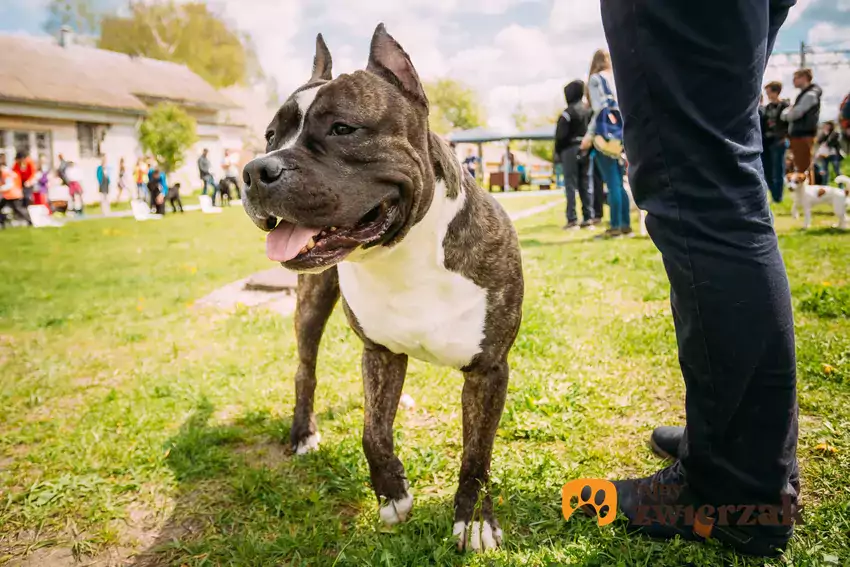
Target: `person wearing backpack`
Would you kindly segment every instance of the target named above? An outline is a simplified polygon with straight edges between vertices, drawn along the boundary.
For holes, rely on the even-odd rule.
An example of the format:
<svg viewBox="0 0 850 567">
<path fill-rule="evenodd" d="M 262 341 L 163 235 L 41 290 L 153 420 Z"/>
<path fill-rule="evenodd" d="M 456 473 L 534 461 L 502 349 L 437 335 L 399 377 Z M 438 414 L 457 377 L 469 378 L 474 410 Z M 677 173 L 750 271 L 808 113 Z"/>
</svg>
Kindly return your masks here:
<svg viewBox="0 0 850 567">
<path fill-rule="evenodd" d="M 584 151 L 591 150 L 592 159 L 608 189 L 608 202 L 610 214 L 610 227 L 602 237 L 608 238 L 631 235 L 633 231 L 630 225 L 630 203 L 624 188 L 620 157 L 623 148 L 622 119 L 617 101 L 616 92 L 610 57 L 606 50 L 597 50 L 592 59 L 589 74 L 587 93 L 593 112 L 587 131 L 579 147 Z"/>
<path fill-rule="evenodd" d="M 562 165 L 567 204 L 565 229 L 586 228 L 596 224 L 591 192 L 593 188 L 590 170 L 591 165 L 588 153 L 579 148 L 586 131 L 593 111 L 582 101 L 586 85 L 580 80 L 574 80 L 563 89 L 567 107 L 557 121 L 555 137 L 555 155 Z M 582 207 L 582 222 L 579 226 L 576 208 L 576 192 L 578 192 Z"/>
</svg>

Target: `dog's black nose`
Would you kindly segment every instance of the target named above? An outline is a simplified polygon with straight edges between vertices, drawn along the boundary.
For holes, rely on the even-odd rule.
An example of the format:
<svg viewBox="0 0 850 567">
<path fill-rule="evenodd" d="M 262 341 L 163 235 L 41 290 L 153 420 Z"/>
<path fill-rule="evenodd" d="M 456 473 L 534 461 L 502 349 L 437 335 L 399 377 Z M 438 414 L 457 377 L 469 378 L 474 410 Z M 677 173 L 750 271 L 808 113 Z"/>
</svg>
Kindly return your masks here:
<svg viewBox="0 0 850 567">
<path fill-rule="evenodd" d="M 283 164 L 280 159 L 275 157 L 263 156 L 253 160 L 246 165 L 243 171 L 243 180 L 247 188 L 253 184 L 251 183 L 266 185 L 270 184 L 279 179 L 284 169 Z"/>
</svg>

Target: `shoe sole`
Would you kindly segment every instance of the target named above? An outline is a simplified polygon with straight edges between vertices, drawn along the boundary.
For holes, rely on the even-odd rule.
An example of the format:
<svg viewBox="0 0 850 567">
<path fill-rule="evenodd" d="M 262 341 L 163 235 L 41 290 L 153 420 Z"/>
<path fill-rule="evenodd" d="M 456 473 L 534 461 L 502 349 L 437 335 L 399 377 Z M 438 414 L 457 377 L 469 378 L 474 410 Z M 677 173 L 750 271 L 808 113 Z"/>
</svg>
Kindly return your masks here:
<svg viewBox="0 0 850 567">
<path fill-rule="evenodd" d="M 665 451 L 650 437 L 649 445 L 652 451 L 658 456 L 664 459 L 671 460 L 676 460 L 677 457 Z"/>
</svg>

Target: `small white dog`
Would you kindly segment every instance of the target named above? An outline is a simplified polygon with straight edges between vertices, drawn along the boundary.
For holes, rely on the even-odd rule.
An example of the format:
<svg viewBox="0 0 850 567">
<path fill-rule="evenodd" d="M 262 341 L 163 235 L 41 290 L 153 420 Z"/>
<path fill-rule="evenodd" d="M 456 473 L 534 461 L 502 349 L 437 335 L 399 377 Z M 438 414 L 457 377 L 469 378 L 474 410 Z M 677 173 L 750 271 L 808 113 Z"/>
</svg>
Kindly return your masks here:
<svg viewBox="0 0 850 567">
<path fill-rule="evenodd" d="M 804 217 L 803 228 L 807 229 L 811 226 L 812 207 L 821 204 L 832 204 L 834 212 L 838 220 L 837 228 L 846 229 L 847 208 L 850 203 L 850 177 L 844 176 L 837 176 L 836 181 L 840 187 L 834 187 L 822 185 L 809 185 L 807 174 L 794 172 L 786 174 L 786 187 L 795 194 L 792 209 L 793 218 L 799 218 L 799 209 L 803 209 Z"/>
</svg>

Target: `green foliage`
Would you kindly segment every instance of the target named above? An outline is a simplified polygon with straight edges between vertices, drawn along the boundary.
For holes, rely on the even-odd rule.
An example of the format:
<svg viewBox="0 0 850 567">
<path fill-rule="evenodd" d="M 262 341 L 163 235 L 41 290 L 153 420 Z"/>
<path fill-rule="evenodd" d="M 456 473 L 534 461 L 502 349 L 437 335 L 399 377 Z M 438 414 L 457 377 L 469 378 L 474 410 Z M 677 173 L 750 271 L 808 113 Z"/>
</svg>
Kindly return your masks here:
<svg viewBox="0 0 850 567">
<path fill-rule="evenodd" d="M 802 310 L 813 313 L 820 317 L 829 318 L 846 317 L 850 317 L 850 286 L 836 286 L 823 285 L 812 288 L 809 292 L 801 301 L 800 306 Z"/>
<path fill-rule="evenodd" d="M 429 119 L 431 130 L 438 134 L 444 135 L 453 130 L 469 129 L 483 126 L 486 122 L 483 108 L 476 92 L 460 82 L 450 79 L 440 79 L 432 82 L 426 82 L 424 86 L 430 105 L 430 114 Z"/>
<path fill-rule="evenodd" d="M 177 105 L 163 103 L 152 108 L 147 117 L 140 126 L 139 139 L 145 151 L 153 154 L 162 169 L 167 173 L 174 172 L 182 163 L 186 152 L 197 140 L 196 121 Z"/>
<path fill-rule="evenodd" d="M 524 130 L 546 125 L 550 124 L 554 125 L 560 112 L 554 114 L 550 113 L 541 114 L 534 117 L 530 115 L 521 105 L 518 105 L 512 116 L 515 125 L 518 130 Z M 530 145 L 530 153 L 535 156 L 549 162 L 554 162 L 554 141 L 533 141 Z"/>
<path fill-rule="evenodd" d="M 128 54 L 184 64 L 212 85 L 218 88 L 239 84 L 262 75 L 251 39 L 234 29 L 202 2 L 179 3 L 169 2 L 131 2 L 128 16 L 112 15 L 104 17 L 101 26 L 100 48 Z"/>
</svg>

